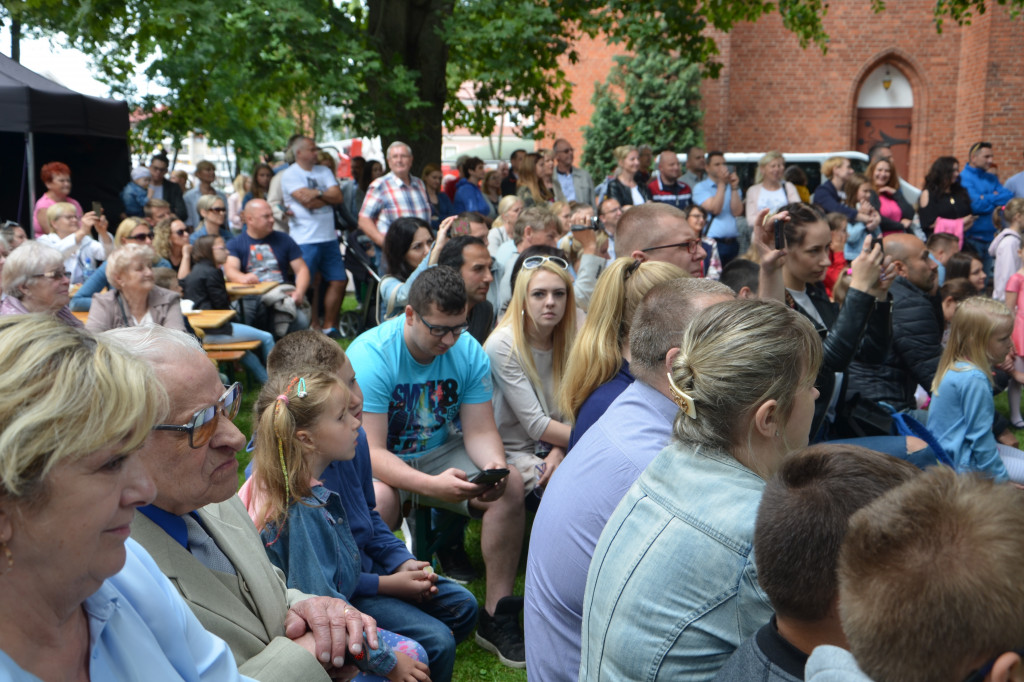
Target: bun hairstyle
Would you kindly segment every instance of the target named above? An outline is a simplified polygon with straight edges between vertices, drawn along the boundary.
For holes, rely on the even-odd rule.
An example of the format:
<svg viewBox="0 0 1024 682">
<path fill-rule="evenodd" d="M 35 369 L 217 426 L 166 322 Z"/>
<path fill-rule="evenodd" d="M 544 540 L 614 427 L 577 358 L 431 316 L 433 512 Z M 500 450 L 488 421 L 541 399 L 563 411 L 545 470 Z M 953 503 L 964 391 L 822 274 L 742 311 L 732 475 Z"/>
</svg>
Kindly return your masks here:
<svg viewBox="0 0 1024 682">
<path fill-rule="evenodd" d="M 714 304 L 696 316 L 685 332 L 670 375 L 674 398 L 682 409 L 675 419 L 674 437 L 689 446 L 730 452 L 750 437 L 749 421 L 757 407 L 769 399 L 778 400 L 778 414 L 783 425 L 788 419 L 796 394 L 814 384 L 822 357 L 821 342 L 811 323 L 802 315 L 774 301 L 736 300 Z"/>
</svg>

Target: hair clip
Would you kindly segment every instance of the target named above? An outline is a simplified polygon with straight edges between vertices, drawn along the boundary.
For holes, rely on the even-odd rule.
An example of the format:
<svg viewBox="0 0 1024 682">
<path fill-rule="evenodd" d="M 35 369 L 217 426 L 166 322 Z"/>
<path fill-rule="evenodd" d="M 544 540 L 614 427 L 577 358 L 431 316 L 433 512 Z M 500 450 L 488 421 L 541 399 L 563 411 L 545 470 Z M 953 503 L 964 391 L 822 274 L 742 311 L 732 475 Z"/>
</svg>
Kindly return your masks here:
<svg viewBox="0 0 1024 682">
<path fill-rule="evenodd" d="M 297 387 L 296 392 L 296 396 L 301 399 L 307 397 L 308 393 L 306 387 L 306 383 L 304 378 L 299 378 Z"/>
<path fill-rule="evenodd" d="M 673 400 L 683 412 L 685 414 L 692 419 L 696 419 L 697 415 L 693 398 L 688 395 L 677 387 L 672 377 L 671 373 L 667 373 L 667 377 L 670 385 L 670 391 Z"/>
</svg>

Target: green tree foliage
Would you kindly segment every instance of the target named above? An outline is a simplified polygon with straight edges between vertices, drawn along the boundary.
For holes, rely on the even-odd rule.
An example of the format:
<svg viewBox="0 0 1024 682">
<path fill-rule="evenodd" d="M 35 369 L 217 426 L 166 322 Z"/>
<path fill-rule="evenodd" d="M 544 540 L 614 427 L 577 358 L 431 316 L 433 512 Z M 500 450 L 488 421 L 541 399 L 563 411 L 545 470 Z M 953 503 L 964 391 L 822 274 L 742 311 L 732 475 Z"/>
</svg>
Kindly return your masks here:
<svg viewBox="0 0 1024 682">
<path fill-rule="evenodd" d="M 670 53 L 651 51 L 634 56 L 618 56 L 605 84 L 596 87 L 592 101 L 595 107 L 589 126 L 583 129 L 585 145 L 582 163 L 595 178 L 603 178 L 615 167 L 613 151 L 616 146 L 627 144 L 649 144 L 655 150 L 673 149 L 682 152 L 691 145 L 700 143 L 700 126 L 702 112 L 699 106 L 701 73 L 700 68 Z"/>
<path fill-rule="evenodd" d="M 574 45 L 581 35 L 602 36 L 636 54 L 672 51 L 687 63 L 704 65 L 705 75 L 716 76 L 714 30 L 727 31 L 739 22 L 756 20 L 768 12 L 778 12 L 803 45 L 827 46 L 822 20 L 829 7 L 826 0 L 593 0 L 259 0 L 0 0 L 0 18 L 20 22 L 27 34 L 69 36 L 66 42 L 90 54 L 108 83 L 148 115 L 143 124 L 150 139 L 168 134 L 178 140 L 189 130 L 200 130 L 216 143 L 231 139 L 247 147 L 280 147 L 280 130 L 311 131 L 325 104 L 342 108 L 339 121 L 359 134 L 380 134 L 386 143 L 397 136 L 411 143 L 420 164 L 440 156 L 442 121 L 486 136 L 493 131 L 495 114 L 506 114 L 523 133 L 543 127 L 548 118 L 570 114 L 572 90 L 558 59 L 578 60 Z M 1007 5 L 1015 15 L 1024 7 L 1024 0 L 935 0 L 935 21 L 964 23 L 993 4 Z M 137 64 L 146 64 L 146 75 L 167 91 L 154 96 L 132 92 L 131 78 Z M 470 94 L 464 101 L 455 94 L 467 82 Z M 868 0 L 877 12 L 885 8 L 885 0 Z"/>
</svg>

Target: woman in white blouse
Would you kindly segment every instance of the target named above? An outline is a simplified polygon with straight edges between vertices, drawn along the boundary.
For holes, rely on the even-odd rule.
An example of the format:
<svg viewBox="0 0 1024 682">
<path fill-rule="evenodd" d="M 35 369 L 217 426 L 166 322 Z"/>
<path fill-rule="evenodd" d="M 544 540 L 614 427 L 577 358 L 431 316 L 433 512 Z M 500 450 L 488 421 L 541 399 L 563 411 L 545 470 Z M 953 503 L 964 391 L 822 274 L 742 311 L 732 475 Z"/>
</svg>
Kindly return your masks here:
<svg viewBox="0 0 1024 682">
<path fill-rule="evenodd" d="M 770 151 L 759 160 L 755 180 L 756 184 L 751 186 L 746 192 L 746 218 L 749 225 L 754 225 L 759 212 L 766 208 L 773 213 L 788 204 L 801 201 L 798 191 L 792 183 L 784 181 L 785 163 L 783 156 L 780 151 Z"/>
</svg>

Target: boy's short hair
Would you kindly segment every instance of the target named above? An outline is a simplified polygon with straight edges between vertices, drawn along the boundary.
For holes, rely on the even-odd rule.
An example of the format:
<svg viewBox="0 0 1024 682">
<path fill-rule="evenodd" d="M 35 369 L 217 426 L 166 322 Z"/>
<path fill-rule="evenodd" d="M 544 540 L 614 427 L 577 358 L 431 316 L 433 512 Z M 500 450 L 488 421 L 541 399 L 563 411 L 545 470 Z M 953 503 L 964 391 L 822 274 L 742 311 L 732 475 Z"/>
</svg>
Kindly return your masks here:
<svg viewBox="0 0 1024 682">
<path fill-rule="evenodd" d="M 955 245 L 959 251 L 959 240 L 956 235 L 949 233 L 936 232 L 929 236 L 926 243 L 926 246 L 930 251 L 940 245 L 947 246 Z"/>
<path fill-rule="evenodd" d="M 760 268 L 759 264 L 745 258 L 736 258 L 725 266 L 721 274 L 719 281 L 730 288 L 738 295 L 743 287 L 748 287 L 752 293 L 757 294 L 759 289 L 759 280 Z"/>
<path fill-rule="evenodd" d="M 851 515 L 884 493 L 917 475 L 920 471 L 910 463 L 859 446 L 830 444 L 820 444 L 805 448 L 789 457 L 766 485 L 758 511 L 754 537 L 754 546 L 759 582 L 779 616 L 806 622 L 823 620 L 833 606 L 837 591 L 837 562 L 840 549 Z"/>
<path fill-rule="evenodd" d="M 267 358 L 267 372 L 270 377 L 286 374 L 295 376 L 303 372 L 320 371 L 333 374 L 338 372 L 345 363 L 346 355 L 337 342 L 320 332 L 312 330 L 303 330 L 290 333 L 277 342 Z"/>
<path fill-rule="evenodd" d="M 848 219 L 846 215 L 836 212 L 831 212 L 826 214 L 826 222 L 828 223 L 830 231 L 835 231 L 846 228 L 848 225 Z"/>
<path fill-rule="evenodd" d="M 429 268 L 417 277 L 410 287 L 408 298 L 409 305 L 420 315 L 426 315 L 430 313 L 430 304 L 434 305 L 439 313 L 450 315 L 458 314 L 465 309 L 467 302 L 465 286 L 460 272 L 448 266 L 440 265 L 435 267 Z"/>
<path fill-rule="evenodd" d="M 165 267 L 154 267 L 152 271 L 155 285 L 165 289 L 172 289 L 178 283 L 177 271 L 171 268 Z"/>
<path fill-rule="evenodd" d="M 973 475 L 959 475 L 945 467 L 933 467 L 854 514 L 841 551 L 839 565 L 841 622 L 852 652 L 863 672 L 876 682 L 957 682 L 987 659 L 1024 646 L 1024 580 L 1020 579 L 1024 558 L 1024 497 L 1018 489 Z"/>
</svg>

